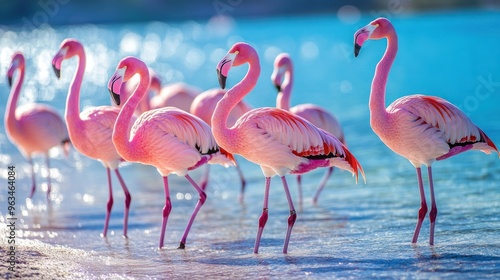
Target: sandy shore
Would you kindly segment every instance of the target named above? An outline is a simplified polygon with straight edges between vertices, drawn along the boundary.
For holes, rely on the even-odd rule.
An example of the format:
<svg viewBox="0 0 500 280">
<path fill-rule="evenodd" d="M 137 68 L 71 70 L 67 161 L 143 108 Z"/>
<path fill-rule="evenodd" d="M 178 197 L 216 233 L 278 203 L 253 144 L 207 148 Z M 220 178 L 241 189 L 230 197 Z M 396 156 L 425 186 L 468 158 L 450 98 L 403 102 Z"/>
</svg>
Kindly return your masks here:
<svg viewBox="0 0 500 280">
<path fill-rule="evenodd" d="M 20 278 L 25 279 L 89 279 L 94 277 L 86 272 L 86 268 L 85 259 L 88 259 L 89 253 L 82 250 L 71 249 L 66 247 L 50 245 L 36 240 L 30 240 L 15 238 L 15 249 L 11 250 L 11 244 L 8 244 L 4 234 L 3 233 L 0 239 L 0 254 L 3 260 L 0 266 L 1 274 L 4 279 Z M 12 252 L 14 252 L 16 262 L 12 262 Z M 6 224 L 1 224 L 2 229 L 6 228 Z"/>
</svg>

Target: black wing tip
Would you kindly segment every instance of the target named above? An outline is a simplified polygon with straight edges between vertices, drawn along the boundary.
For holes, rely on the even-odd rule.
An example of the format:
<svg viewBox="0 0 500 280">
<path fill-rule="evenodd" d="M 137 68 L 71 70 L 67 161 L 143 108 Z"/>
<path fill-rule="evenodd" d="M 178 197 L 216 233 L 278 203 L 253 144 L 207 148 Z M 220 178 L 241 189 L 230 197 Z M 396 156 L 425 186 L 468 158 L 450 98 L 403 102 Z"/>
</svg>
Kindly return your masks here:
<svg viewBox="0 0 500 280">
<path fill-rule="evenodd" d="M 355 42 L 354 50 L 354 54 L 356 58 L 359 54 L 360 48 L 361 50 L 361 45 L 360 45 L 356 43 Z"/>
<path fill-rule="evenodd" d="M 55 66 L 53 64 L 53 69 L 55 74 L 58 79 L 60 79 L 60 74 L 61 76 L 60 71 L 61 73 L 60 69 L 59 69 Z"/>
<path fill-rule="evenodd" d="M 221 73 L 219 69 L 217 69 L 217 72 L 219 84 L 222 89 L 225 89 L 226 84 L 226 80 L 228 78 L 222 74 Z"/>
<path fill-rule="evenodd" d="M 8 77 L 8 82 L 10 88 L 12 85 L 12 77 Z"/>
<path fill-rule="evenodd" d="M 275 85 L 276 88 L 278 92 L 281 92 L 281 86 L 279 85 Z"/>
</svg>

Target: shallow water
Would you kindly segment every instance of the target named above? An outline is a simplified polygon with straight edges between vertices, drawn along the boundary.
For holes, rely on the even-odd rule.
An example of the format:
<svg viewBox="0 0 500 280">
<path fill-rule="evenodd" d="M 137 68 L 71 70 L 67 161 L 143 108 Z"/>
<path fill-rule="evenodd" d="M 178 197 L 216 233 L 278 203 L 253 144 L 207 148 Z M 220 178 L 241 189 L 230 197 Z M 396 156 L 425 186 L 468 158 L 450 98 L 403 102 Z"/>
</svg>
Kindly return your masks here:
<svg viewBox="0 0 500 280">
<path fill-rule="evenodd" d="M 50 103 L 63 113 L 67 89 L 75 68 L 75 61 L 64 62 L 61 81 L 52 74 L 50 62 L 63 38 L 75 36 L 85 44 L 88 61 L 82 92 L 82 106 L 109 104 L 107 81 L 121 58 L 127 55 L 139 56 L 159 74 L 163 82 L 184 81 L 204 89 L 218 86 L 214 67 L 234 42 L 245 41 L 255 46 L 261 57 L 262 74 L 257 87 L 246 99 L 253 107 L 274 106 L 276 94 L 269 79 L 274 58 L 281 51 L 289 52 L 294 60 L 296 77 L 292 104 L 308 102 L 320 104 L 334 113 L 343 125 L 348 145 L 365 170 L 367 182 L 356 184 L 348 172 L 335 171 L 316 207 L 309 201 L 324 171 L 318 170 L 304 176 L 304 204 L 293 230 L 288 254 L 281 253 L 288 214 L 288 207 L 280 180 L 274 177 L 271 188 L 269 218 L 258 255 L 252 253 L 262 202 L 264 178 L 256 165 L 239 158 L 247 183 L 244 204 L 238 204 L 239 182 L 235 169 L 212 166 L 207 199 L 191 230 L 186 250 L 177 250 L 178 243 L 197 198 L 195 191 L 183 177 L 170 176 L 173 209 L 168 222 L 164 250 L 157 249 L 163 202 L 162 180 L 154 168 L 126 163 L 120 170 L 132 194 L 128 239 L 122 239 L 123 193 L 113 177 L 115 201 L 108 238 L 101 238 L 107 196 L 106 173 L 101 164 L 72 151 L 66 160 L 59 149 L 52 150 L 53 201 L 47 206 L 44 193 L 38 191 L 32 201 L 25 200 L 30 186 L 29 165 L 7 138 L 3 128 L 0 132 L 1 179 L 7 181 L 7 166 L 14 165 L 17 171 L 18 238 L 36 240 L 86 252 L 78 262 L 83 268 L 81 272 L 83 278 L 184 278 L 189 277 L 217 279 L 252 278 L 392 278 L 495 279 L 500 277 L 500 220 L 498 215 L 500 202 L 500 162 L 497 156 L 469 152 L 432 165 L 439 213 L 436 227 L 435 246 L 428 246 L 428 220 L 424 222 L 418 245 L 410 245 L 420 201 L 414 170 L 408 162 L 385 147 L 369 127 L 368 96 L 374 69 L 386 46 L 384 41 L 369 41 L 363 48 L 358 59 L 352 55 L 352 34 L 373 19 L 366 15 L 357 20 L 345 22 L 331 16 L 262 19 L 201 23 L 192 22 L 48 27 L 33 32 L 0 30 L 0 75 L 5 75 L 13 51 L 22 50 L 27 58 L 27 73 L 21 102 L 36 101 Z M 420 92 L 443 97 L 456 104 L 498 144 L 500 140 L 500 119 L 497 114 L 500 100 L 499 43 L 499 13 L 484 11 L 465 11 L 430 14 L 395 15 L 392 19 L 399 36 L 399 52 L 388 80 L 387 103 L 402 95 Z M 246 67 L 238 67 L 231 71 L 227 86 L 233 86 L 245 73 Z M 0 215 L 4 223 L 7 210 L 7 191 L 0 193 Z M 0 79 L 0 102 L 5 105 L 9 91 L 5 79 Z M 295 177 L 288 175 L 288 181 L 297 206 Z M 43 158 L 36 158 L 36 169 L 46 176 Z M 37 180 L 46 189 L 46 179 L 38 175 Z M 191 175 L 197 180 L 202 170 L 195 170 Z"/>
</svg>

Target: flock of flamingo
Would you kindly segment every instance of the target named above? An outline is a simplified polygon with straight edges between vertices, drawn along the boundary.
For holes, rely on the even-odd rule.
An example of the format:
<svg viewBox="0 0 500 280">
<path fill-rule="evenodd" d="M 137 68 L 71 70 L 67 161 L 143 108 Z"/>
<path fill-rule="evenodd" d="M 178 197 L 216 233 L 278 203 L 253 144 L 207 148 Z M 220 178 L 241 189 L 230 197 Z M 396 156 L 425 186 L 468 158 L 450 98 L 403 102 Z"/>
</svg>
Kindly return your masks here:
<svg viewBox="0 0 500 280">
<path fill-rule="evenodd" d="M 74 39 L 65 39 L 51 62 L 56 74 L 60 78 L 63 62 L 77 56 L 78 66 L 68 91 L 64 121 L 53 108 L 46 105 L 32 104 L 16 107 L 24 77 L 25 61 L 22 53 L 15 53 L 7 73 L 9 83 L 12 87 L 5 114 L 5 126 L 8 137 L 32 165 L 32 187 L 29 196 L 32 197 L 36 187 L 32 158 L 33 153 L 44 153 L 49 171 L 49 149 L 62 144 L 66 151 L 70 143 L 79 152 L 102 163 L 107 170 L 109 197 L 102 236 L 106 236 L 113 203 L 111 171 L 115 173 L 125 194 L 123 236 L 127 237 L 128 217 L 131 201 L 131 195 L 118 169 L 122 161 L 135 162 L 154 166 L 163 178 L 165 198 L 159 243 L 159 248 L 163 247 L 167 222 L 172 208 L 168 178 L 172 173 L 186 178 L 199 194 L 199 198 L 180 241 L 179 248 L 185 248 L 190 228 L 207 197 L 205 190 L 208 180 L 208 164 L 220 164 L 226 166 L 237 166 L 232 154 L 237 154 L 260 166 L 265 178 L 264 198 L 253 253 L 258 253 L 261 237 L 268 218 L 270 181 L 277 174 L 281 179 L 290 211 L 283 250 L 287 254 L 290 237 L 297 215 L 290 193 L 285 174 L 296 174 L 300 188 L 300 175 L 324 166 L 327 170 L 313 198 L 315 204 L 334 167 L 351 172 L 357 181 L 359 173 L 366 179 L 361 165 L 345 145 L 342 129 L 336 118 L 325 109 L 312 104 L 302 104 L 290 108 L 290 97 L 293 81 L 292 61 L 288 54 L 281 54 L 276 58 L 271 79 L 278 91 L 276 107 L 251 109 L 242 99 L 252 91 L 260 74 L 259 58 L 255 48 L 245 43 L 235 43 L 216 67 L 220 88 L 202 92 L 183 84 L 175 84 L 162 88 L 156 74 L 137 58 L 125 57 L 119 63 L 107 86 L 115 105 L 94 107 L 80 111 L 80 91 L 86 64 L 84 49 L 81 43 Z M 393 26 L 386 18 L 378 18 L 354 33 L 354 53 L 356 57 L 366 40 L 388 39 L 386 51 L 376 67 L 371 87 L 369 103 L 371 127 L 383 142 L 396 153 L 408 159 L 416 169 L 421 202 L 412 242 L 416 244 L 422 223 L 428 211 L 421 173 L 422 164 L 427 166 L 430 192 L 430 245 L 434 245 L 434 230 L 437 213 L 432 176 L 431 164 L 469 150 L 479 150 L 488 154 L 499 151 L 487 135 L 454 105 L 439 97 L 420 95 L 410 95 L 399 98 L 386 108 L 385 93 L 388 75 L 398 48 L 397 34 Z M 244 78 L 228 90 L 224 90 L 230 69 L 248 63 L 248 70 Z M 206 168 L 199 185 L 189 176 L 189 171 L 202 166 Z M 241 170 L 237 168 L 241 181 L 240 201 L 243 199 L 245 180 Z M 150 90 L 158 93 L 153 99 L 146 98 Z M 49 173 L 47 199 L 51 190 Z M 15 71 L 19 70 L 14 85 L 12 83 Z M 298 203 L 303 204 L 301 194 Z"/>
</svg>

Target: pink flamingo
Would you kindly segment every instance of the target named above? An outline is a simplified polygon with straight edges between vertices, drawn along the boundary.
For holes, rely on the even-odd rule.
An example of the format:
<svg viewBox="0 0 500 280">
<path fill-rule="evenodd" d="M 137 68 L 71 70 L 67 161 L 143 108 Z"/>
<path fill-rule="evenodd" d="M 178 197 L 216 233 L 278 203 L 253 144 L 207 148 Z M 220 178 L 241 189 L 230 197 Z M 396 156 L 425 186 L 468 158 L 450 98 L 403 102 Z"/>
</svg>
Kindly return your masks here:
<svg viewBox="0 0 500 280">
<path fill-rule="evenodd" d="M 78 63 L 77 70 L 70 85 L 66 105 L 66 111 L 65 116 L 68 128 L 69 136 L 74 146 L 78 151 L 86 156 L 99 161 L 103 164 L 107 171 L 109 198 L 107 204 L 107 209 L 102 237 L 106 237 L 113 202 L 111 176 L 110 170 L 114 170 L 124 192 L 125 196 L 125 206 L 123 232 L 123 236 L 127 238 L 128 218 L 131 200 L 131 196 L 118 169 L 119 163 L 123 160 L 116 151 L 111 138 L 114 124 L 120 109 L 109 106 L 89 107 L 80 113 L 80 90 L 85 69 L 86 63 L 86 58 L 82 44 L 78 41 L 74 39 L 66 39 L 61 43 L 59 51 L 53 58 L 52 63 L 56 76 L 60 78 L 61 67 L 63 60 L 69 59 L 75 56 L 78 57 Z"/>
<path fill-rule="evenodd" d="M 199 94 L 200 90 L 192 86 L 180 82 L 170 84 L 162 88 L 160 93 L 152 97 L 150 101 L 150 109 L 156 109 L 165 107 L 170 106 L 178 108 L 186 112 L 189 112 L 191 104 L 194 98 Z"/>
<path fill-rule="evenodd" d="M 322 129 L 332 134 L 345 145 L 344 136 L 341 126 L 337 119 L 330 113 L 326 110 L 314 104 L 301 104 L 290 108 L 290 99 L 293 83 L 293 66 L 290 56 L 286 53 L 282 53 L 277 56 L 274 62 L 274 70 L 271 76 L 272 81 L 278 90 L 278 94 L 276 102 L 276 107 L 281 109 L 286 110 L 307 120 L 317 127 Z M 327 169 L 313 197 L 313 203 L 316 204 L 321 193 L 333 171 L 334 167 L 332 166 Z M 302 198 L 301 175 L 297 176 L 299 195 L 299 204 L 302 208 Z"/>
<path fill-rule="evenodd" d="M 372 83 L 369 103 L 370 113 L 370 123 L 373 130 L 386 145 L 396 153 L 408 159 L 416 169 L 421 201 L 421 206 L 418 213 L 418 219 L 412 241 L 416 244 L 422 223 L 428 210 L 424 192 L 421 171 L 421 166 L 426 165 L 428 170 L 431 204 L 430 217 L 430 233 L 429 244 L 434 245 L 434 231 L 437 214 L 437 210 L 434 193 L 431 165 L 435 160 L 439 161 L 469 150 L 479 150 L 485 153 L 498 152 L 497 148 L 484 132 L 478 127 L 459 109 L 449 102 L 439 97 L 420 95 L 413 95 L 401 97 L 385 108 L 385 89 L 389 71 L 395 58 L 398 47 L 396 31 L 391 23 L 386 18 L 378 18 L 356 32 L 354 36 L 355 46 L 354 52 L 356 57 L 361 47 L 366 40 L 387 38 L 388 43 L 386 51 L 383 57 L 377 65 Z"/>
<path fill-rule="evenodd" d="M 221 89 L 215 88 L 201 93 L 195 97 L 191 104 L 190 113 L 197 116 L 207 123 L 211 125 L 211 121 L 213 113 L 217 104 L 224 95 L 225 91 Z M 233 109 L 230 113 L 228 119 L 228 123 L 231 127 L 242 115 L 251 110 L 251 108 L 244 101 L 240 101 Z M 242 202 L 246 183 L 241 170 L 237 164 L 236 168 L 241 181 L 240 202 Z M 209 165 L 205 165 L 205 169 L 200 186 L 204 191 L 208 181 Z"/>
<path fill-rule="evenodd" d="M 217 143 L 231 154 L 239 154 L 248 160 L 261 166 L 265 179 L 265 188 L 263 210 L 259 220 L 258 230 L 253 253 L 258 253 L 261 236 L 268 217 L 268 202 L 271 177 L 276 175 L 280 176 L 286 195 L 290 211 L 288 226 L 283 249 L 283 253 L 287 253 L 291 231 L 297 217 L 284 174 L 302 174 L 319 167 L 335 166 L 353 173 L 358 179 L 358 168 L 364 177 L 364 173 L 361 166 L 355 158 L 336 137 L 316 127 L 306 120 L 287 111 L 276 108 L 260 108 L 251 110 L 245 114 L 230 128 L 226 127 L 227 120 L 231 111 L 254 87 L 260 74 L 260 66 L 258 56 L 254 48 L 245 43 L 236 43 L 231 48 L 226 56 L 218 63 L 217 68 L 220 86 L 224 89 L 228 73 L 231 67 L 249 63 L 249 69 L 243 80 L 227 91 L 225 95 L 217 105 L 212 118 L 212 130 Z"/>
<path fill-rule="evenodd" d="M 121 102 L 121 91 L 122 83 L 126 82 L 137 73 L 141 76 L 138 86 L 123 106 L 114 127 L 113 142 L 119 154 L 126 160 L 155 166 L 163 178 L 165 195 L 165 205 L 163 209 L 163 217 L 159 244 L 159 248 L 163 248 L 165 231 L 168 218 L 172 208 L 168 182 L 168 175 L 172 173 L 185 177 L 194 187 L 199 194 L 199 199 L 192 214 L 181 240 L 179 248 L 184 250 L 187 236 L 198 212 L 206 200 L 206 194 L 192 179 L 187 172 L 206 163 L 229 165 L 234 163 L 231 155 L 226 153 L 218 147 L 208 125 L 199 118 L 174 107 L 166 107 L 148 111 L 139 116 L 130 131 L 129 124 L 135 109 L 142 98 L 146 94 L 149 82 L 149 75 L 146 65 L 135 57 L 126 57 L 119 62 L 115 73 L 110 80 L 108 86 L 111 96 L 119 106 Z"/>
<path fill-rule="evenodd" d="M 4 118 L 6 131 L 8 137 L 18 148 L 25 158 L 27 158 L 31 166 L 32 176 L 32 187 L 29 195 L 29 199 L 33 197 L 36 187 L 35 174 L 32 156 L 35 153 L 43 153 L 46 159 L 48 188 L 46 196 L 49 200 L 51 191 L 50 168 L 48 151 L 53 147 L 61 144 L 67 154 L 69 141 L 66 126 L 57 111 L 48 105 L 32 103 L 17 107 L 17 104 L 25 73 L 25 59 L 22 53 L 17 52 L 13 55 L 11 64 L 7 71 L 7 75 L 9 86 L 12 86 L 12 80 L 15 72 L 19 69 L 19 74 L 11 90 L 7 104 Z"/>
</svg>

